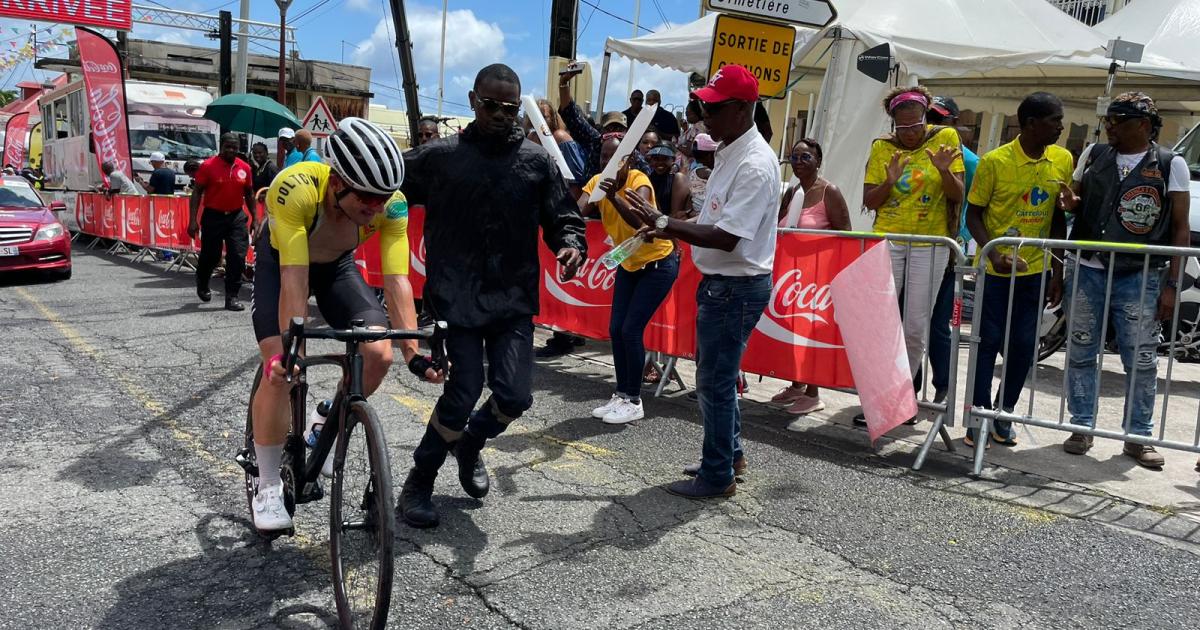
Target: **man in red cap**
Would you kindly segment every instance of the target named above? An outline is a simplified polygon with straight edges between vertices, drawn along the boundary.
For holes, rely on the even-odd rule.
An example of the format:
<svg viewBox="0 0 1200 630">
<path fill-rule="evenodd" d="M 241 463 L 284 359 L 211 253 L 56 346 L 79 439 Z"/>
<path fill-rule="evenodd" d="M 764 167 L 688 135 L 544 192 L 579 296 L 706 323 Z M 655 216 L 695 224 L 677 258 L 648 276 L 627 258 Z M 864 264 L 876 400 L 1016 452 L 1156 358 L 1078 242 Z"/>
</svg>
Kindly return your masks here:
<svg viewBox="0 0 1200 630">
<path fill-rule="evenodd" d="M 667 217 L 636 194 L 629 194 L 643 223 L 663 235 L 693 244 L 692 259 L 704 276 L 697 290 L 697 389 L 705 429 L 701 463 L 683 469 L 694 478 L 670 484 L 666 489 L 673 494 L 694 498 L 726 497 L 736 493 L 735 475 L 741 475 L 746 467 L 740 436 L 740 414 L 736 389 L 740 363 L 750 335 L 769 300 L 776 238 L 776 223 L 781 177 L 777 158 L 754 124 L 754 113 L 759 94 L 758 81 L 745 67 L 730 64 L 718 70 L 706 85 L 691 94 L 699 103 L 705 125 L 711 138 L 720 143 L 706 189 L 705 202 L 695 223 Z"/>
</svg>

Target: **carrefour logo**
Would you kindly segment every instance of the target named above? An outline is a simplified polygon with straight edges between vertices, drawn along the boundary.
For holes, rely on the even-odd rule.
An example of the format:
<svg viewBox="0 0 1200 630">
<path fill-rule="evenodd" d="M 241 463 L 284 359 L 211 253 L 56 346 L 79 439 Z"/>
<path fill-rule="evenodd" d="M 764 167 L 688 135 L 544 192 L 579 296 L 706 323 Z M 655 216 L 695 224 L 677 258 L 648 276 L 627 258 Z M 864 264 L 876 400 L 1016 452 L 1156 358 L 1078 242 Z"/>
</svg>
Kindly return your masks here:
<svg viewBox="0 0 1200 630">
<path fill-rule="evenodd" d="M 1048 200 L 1050 197 L 1050 193 L 1035 185 L 1030 191 L 1023 195 L 1022 199 L 1030 205 L 1036 207 Z"/>
</svg>

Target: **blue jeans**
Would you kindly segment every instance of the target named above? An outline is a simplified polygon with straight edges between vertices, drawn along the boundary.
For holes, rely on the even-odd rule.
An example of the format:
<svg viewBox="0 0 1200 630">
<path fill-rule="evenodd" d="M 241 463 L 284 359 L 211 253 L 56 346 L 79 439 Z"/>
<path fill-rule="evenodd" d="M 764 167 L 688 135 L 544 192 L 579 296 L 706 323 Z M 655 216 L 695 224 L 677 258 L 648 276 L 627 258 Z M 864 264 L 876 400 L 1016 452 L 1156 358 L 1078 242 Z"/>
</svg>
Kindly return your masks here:
<svg viewBox="0 0 1200 630">
<path fill-rule="evenodd" d="M 1070 305 L 1070 328 L 1068 367 L 1068 404 L 1072 424 L 1094 428 L 1098 381 L 1097 358 L 1103 348 L 1102 327 L 1106 314 L 1115 329 L 1121 359 L 1126 375 L 1125 432 L 1148 437 L 1152 434 L 1157 375 L 1157 342 L 1158 324 L 1156 314 L 1160 288 L 1160 272 L 1151 269 L 1146 278 L 1145 295 L 1142 301 L 1142 270 L 1114 273 L 1108 313 L 1104 312 L 1107 271 L 1079 265 L 1077 272 L 1078 289 L 1073 287 L 1074 278 L 1068 275 L 1064 295 L 1068 299 L 1075 293 L 1074 301 Z"/>
<path fill-rule="evenodd" d="M 950 345 L 951 336 L 950 321 L 953 313 L 954 297 L 954 274 L 952 270 L 943 276 L 932 311 L 928 354 L 933 387 L 938 391 L 947 390 L 949 381 Z"/>
<path fill-rule="evenodd" d="M 665 258 L 650 263 L 638 271 L 630 272 L 622 267 L 617 270 L 615 280 L 609 332 L 611 338 L 617 382 L 617 392 L 632 400 L 640 398 L 643 368 L 645 361 L 644 331 L 648 323 L 669 292 L 678 274 L 679 268 L 679 256 L 675 251 Z"/>
<path fill-rule="evenodd" d="M 704 436 L 701 466 L 698 476 L 707 483 L 724 488 L 733 482 L 733 461 L 743 453 L 740 437 L 740 412 L 737 396 L 737 383 L 741 360 L 750 336 L 770 298 L 772 287 L 770 273 L 754 276 L 735 277 L 706 274 L 697 289 L 697 386 L 699 403 L 704 425 Z"/>
<path fill-rule="evenodd" d="M 1036 274 L 1013 277 L 988 274 L 984 283 L 984 296 L 981 304 L 975 306 L 981 309 L 978 351 L 972 405 L 989 409 L 993 406 L 991 388 L 997 354 L 1004 355 L 1004 390 L 1001 396 L 1001 409 L 1010 412 L 1015 408 L 1033 362 L 1039 321 L 1042 310 L 1042 274 Z M 1011 435 L 1011 421 L 996 420 L 995 424 L 997 432 L 1003 435 Z M 1011 319 L 1009 319 L 1009 293 L 1011 287 L 1012 291 Z M 1004 348 L 1006 325 L 1008 329 L 1008 346 Z"/>
</svg>

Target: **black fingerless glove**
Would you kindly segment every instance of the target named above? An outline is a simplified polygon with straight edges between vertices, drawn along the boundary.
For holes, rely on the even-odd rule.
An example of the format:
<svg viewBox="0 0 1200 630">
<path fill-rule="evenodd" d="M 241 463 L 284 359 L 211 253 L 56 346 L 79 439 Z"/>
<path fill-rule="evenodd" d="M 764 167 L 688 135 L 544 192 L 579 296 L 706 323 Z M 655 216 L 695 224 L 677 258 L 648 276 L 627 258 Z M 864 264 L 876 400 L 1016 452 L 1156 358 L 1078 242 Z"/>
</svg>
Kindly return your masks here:
<svg viewBox="0 0 1200 630">
<path fill-rule="evenodd" d="M 408 367 L 411 372 L 421 380 L 426 380 L 426 371 L 430 369 L 436 369 L 436 366 L 431 357 L 417 354 L 412 357 L 408 363 Z"/>
</svg>

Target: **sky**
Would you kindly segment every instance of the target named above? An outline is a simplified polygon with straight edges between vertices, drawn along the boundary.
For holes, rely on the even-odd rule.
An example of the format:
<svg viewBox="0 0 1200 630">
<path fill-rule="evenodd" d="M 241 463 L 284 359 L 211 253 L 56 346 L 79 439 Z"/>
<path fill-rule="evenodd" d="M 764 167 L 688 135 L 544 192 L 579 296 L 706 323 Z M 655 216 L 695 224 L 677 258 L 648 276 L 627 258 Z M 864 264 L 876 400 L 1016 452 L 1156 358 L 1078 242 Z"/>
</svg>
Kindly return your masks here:
<svg viewBox="0 0 1200 630">
<path fill-rule="evenodd" d="M 443 112 L 448 115 L 470 115 L 466 97 L 478 69 L 495 62 L 507 63 L 522 77 L 524 93 L 544 94 L 551 0 L 448 0 L 446 60 Z M 294 0 L 288 12 L 289 22 L 297 28 L 298 49 L 303 58 L 351 63 L 372 67 L 373 102 L 404 110 L 390 11 L 387 0 Z M 639 22 L 642 35 L 690 22 L 698 17 L 700 0 L 580 0 L 578 56 L 592 63 L 596 91 L 598 87 L 605 38 L 631 38 L 636 4 L 641 3 Z M 437 103 L 442 7 L 436 0 L 407 0 L 406 5 L 424 114 L 436 111 Z M 686 74 L 637 63 L 633 65 L 634 88 L 659 90 L 667 107 L 681 110 L 687 99 Z M 216 47 L 214 42 L 198 32 L 135 23 L 130 37 Z M 614 55 L 611 63 L 607 109 L 627 108 L 629 61 Z M 137 4 L 170 6 L 176 9 L 214 15 L 223 8 L 238 16 L 239 1 L 203 0 L 134 0 Z M 31 22 L 0 18 L 0 54 L 27 39 Z M 27 61 L 0 73 L 0 89 L 11 89 L 18 81 L 50 78 Z M 278 22 L 276 3 L 267 0 L 251 0 L 251 20 Z M 251 52 L 270 54 L 272 45 L 263 42 L 250 45 Z M 44 56 L 65 57 L 66 48 L 44 52 Z M 38 23 L 36 28 L 49 28 L 52 24 Z"/>
</svg>

